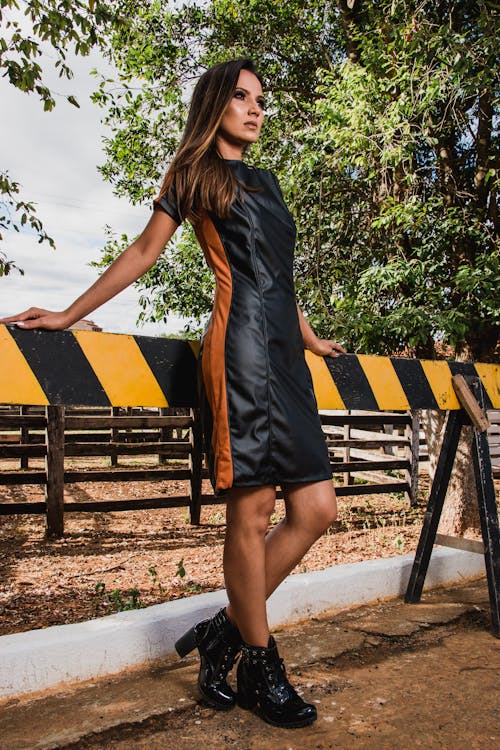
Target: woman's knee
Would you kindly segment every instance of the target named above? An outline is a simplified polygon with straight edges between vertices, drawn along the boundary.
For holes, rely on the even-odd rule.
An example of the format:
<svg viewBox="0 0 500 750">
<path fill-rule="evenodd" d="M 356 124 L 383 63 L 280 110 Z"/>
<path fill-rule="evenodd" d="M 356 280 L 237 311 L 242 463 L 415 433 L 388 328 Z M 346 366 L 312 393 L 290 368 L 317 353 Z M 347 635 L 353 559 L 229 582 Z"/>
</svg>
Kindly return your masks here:
<svg viewBox="0 0 500 750">
<path fill-rule="evenodd" d="M 322 531 L 326 531 L 337 518 L 337 505 L 335 493 L 332 498 L 322 499 L 316 504 L 315 513 L 318 524 Z"/>
<path fill-rule="evenodd" d="M 258 488 L 251 487 L 247 488 L 233 488 L 227 501 L 226 510 L 227 531 L 238 529 L 246 533 L 252 533 L 265 534 L 268 529 L 271 516 L 275 508 L 276 493 L 274 487 L 266 487 Z"/>
<path fill-rule="evenodd" d="M 337 518 L 337 505 L 335 493 L 332 488 L 328 488 L 328 491 L 314 492 L 308 496 L 295 497 L 292 502 L 289 498 L 287 504 L 287 516 L 290 523 L 296 523 L 298 527 L 304 529 L 308 528 L 317 535 L 320 535 L 326 531 Z"/>
</svg>

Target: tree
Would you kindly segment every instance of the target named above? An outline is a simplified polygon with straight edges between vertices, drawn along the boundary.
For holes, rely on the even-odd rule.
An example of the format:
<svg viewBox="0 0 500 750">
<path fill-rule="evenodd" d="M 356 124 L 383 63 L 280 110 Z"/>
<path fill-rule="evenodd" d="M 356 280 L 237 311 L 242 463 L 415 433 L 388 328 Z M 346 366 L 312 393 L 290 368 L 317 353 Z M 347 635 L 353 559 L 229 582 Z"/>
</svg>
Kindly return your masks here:
<svg viewBox="0 0 500 750">
<path fill-rule="evenodd" d="M 463 1 L 459 3 L 443 2 L 360 4 L 367 9 L 347 24 L 351 55 L 323 72 L 314 108 L 315 124 L 302 132 L 303 152 L 290 178 L 296 199 L 317 222 L 318 232 L 313 243 L 304 238 L 301 275 L 311 287 L 313 303 L 320 310 L 318 324 L 339 329 L 351 348 L 384 353 L 406 350 L 418 356 L 436 356 L 435 343 L 440 340 L 451 345 L 456 356 L 484 360 L 493 357 L 498 341 L 500 319 L 498 231 L 494 164 L 498 145 L 494 141 L 492 107 L 498 70 L 492 17 L 485 4 Z M 310 187 L 304 201 L 304 184 Z"/>
<path fill-rule="evenodd" d="M 65 0 L 31 0 L 27 3 L 20 0 L 0 0 L 0 21 L 2 25 L 2 35 L 0 39 L 0 70 L 10 83 L 23 92 L 37 94 L 45 111 L 51 111 L 56 105 L 55 93 L 46 85 L 43 67 L 44 45 L 49 44 L 56 58 L 54 66 L 59 72 L 59 77 L 72 78 L 73 74 L 66 62 L 66 55 L 69 49 L 80 55 L 88 55 L 91 49 L 101 41 L 101 36 L 123 22 L 109 3 L 91 1 L 87 2 Z M 32 202 L 20 198 L 20 185 L 5 171 L 0 171 L 0 230 L 14 230 L 18 233 L 23 225 L 29 224 L 34 231 L 40 243 L 45 242 L 54 247 L 54 240 L 47 234 Z M 6 250 L 0 246 L 0 276 L 7 275 L 11 270 L 16 268 L 23 273 L 9 257 Z M 78 107 L 78 102 L 74 95 L 70 94 L 63 97 L 72 105 Z M 0 242 L 5 240 L 0 232 Z"/>
<path fill-rule="evenodd" d="M 104 80 L 94 99 L 109 108 L 108 124 L 114 135 L 106 144 L 108 162 L 100 169 L 120 193 L 139 203 L 155 195 L 165 163 L 176 148 L 185 111 L 183 91 L 206 66 L 220 59 L 253 52 L 273 97 L 261 146 L 253 158 L 277 170 L 300 227 L 296 262 L 299 294 L 319 332 L 340 335 L 351 349 L 388 353 L 404 349 L 420 356 L 434 356 L 436 338 L 452 344 L 455 354 L 483 359 L 493 356 L 498 338 L 498 258 L 495 198 L 497 183 L 493 170 L 495 154 L 491 108 L 496 73 L 494 12 L 484 3 L 387 2 L 375 5 L 356 2 L 334 4 L 218 1 L 206 6 L 187 5 L 176 12 L 143 0 L 131 24 L 115 35 L 108 53 L 121 73 L 121 88 Z M 191 298 L 178 297 L 165 278 L 167 311 L 191 315 Z M 196 246 L 184 246 L 200 276 L 206 281 L 208 272 Z M 143 281 L 145 312 L 154 318 L 161 310 L 147 312 L 149 279 Z"/>
<path fill-rule="evenodd" d="M 296 262 L 297 297 L 319 334 L 341 338 L 351 351 L 436 356 L 438 340 L 461 359 L 491 360 L 497 356 L 499 325 L 499 264 L 496 198 L 498 142 L 493 113 L 498 96 L 498 66 L 495 40 L 496 4 L 469 0 L 410 3 L 402 0 L 371 3 L 355 0 L 334 3 L 218 0 L 171 11 L 154 2 L 142 0 L 132 23 L 113 38 L 109 54 L 122 73 L 121 90 L 104 82 L 95 98 L 110 108 L 108 123 L 114 135 L 107 144 L 108 160 L 102 172 L 134 201 L 149 200 L 160 182 L 163 160 L 169 160 L 178 138 L 185 105 L 184 88 L 205 66 L 217 60 L 249 53 L 258 61 L 267 88 L 271 90 L 271 106 L 261 148 L 254 151 L 254 160 L 277 171 L 298 226 Z M 211 306 L 206 291 L 193 307 L 194 283 L 208 291 L 210 281 L 200 252 L 187 237 L 182 250 L 186 266 L 176 263 L 165 276 L 154 272 L 142 279 L 144 314 L 158 320 L 170 312 L 199 315 Z M 452 506 L 460 510 L 452 525 L 459 532 L 467 523 L 469 458 L 466 454 Z M 429 433 L 438 434 L 440 426 L 429 422 Z M 161 291 L 162 305 L 153 303 Z"/>
<path fill-rule="evenodd" d="M 498 145 L 493 116 L 493 104 L 498 98 L 498 64 L 496 52 L 494 11 L 486 3 L 456 2 L 410 4 L 403 1 L 380 4 L 352 3 L 352 10 L 341 5 L 350 55 L 324 73 L 315 105 L 315 126 L 304 133 L 304 155 L 291 178 L 298 199 L 303 200 L 303 185 L 310 186 L 306 209 L 316 216 L 320 234 L 302 257 L 301 279 L 305 279 L 321 325 L 335 325 L 352 348 L 381 353 L 404 351 L 415 356 L 436 357 L 438 343 L 448 345 L 457 359 L 488 361 L 497 357 L 500 320 L 500 263 L 496 201 Z M 462 534 L 478 527 L 471 453 L 471 433 L 467 428 L 460 444 L 442 524 L 443 531 Z M 430 411 L 423 415 L 432 467 L 436 463 L 445 415 Z"/>
</svg>

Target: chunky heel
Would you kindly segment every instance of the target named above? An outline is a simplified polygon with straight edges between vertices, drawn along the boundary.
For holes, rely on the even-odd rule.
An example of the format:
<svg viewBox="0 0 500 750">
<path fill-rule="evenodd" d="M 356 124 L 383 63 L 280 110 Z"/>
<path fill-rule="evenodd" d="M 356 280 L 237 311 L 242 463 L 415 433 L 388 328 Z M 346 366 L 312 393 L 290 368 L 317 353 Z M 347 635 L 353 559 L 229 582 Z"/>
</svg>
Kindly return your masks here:
<svg viewBox="0 0 500 750">
<path fill-rule="evenodd" d="M 196 638 L 196 634 L 195 625 L 182 636 L 175 642 L 175 648 L 179 656 L 182 658 L 191 652 L 197 645 Z"/>
<path fill-rule="evenodd" d="M 233 707 L 236 701 L 235 693 L 226 680 L 240 651 L 242 642 L 241 636 L 236 626 L 228 619 L 226 611 L 223 607 L 212 618 L 201 621 L 194 625 L 175 642 L 175 648 L 181 659 L 196 648 L 200 657 L 200 668 L 198 676 L 198 689 L 204 702 L 211 707 L 222 710 L 227 710 Z"/>
</svg>

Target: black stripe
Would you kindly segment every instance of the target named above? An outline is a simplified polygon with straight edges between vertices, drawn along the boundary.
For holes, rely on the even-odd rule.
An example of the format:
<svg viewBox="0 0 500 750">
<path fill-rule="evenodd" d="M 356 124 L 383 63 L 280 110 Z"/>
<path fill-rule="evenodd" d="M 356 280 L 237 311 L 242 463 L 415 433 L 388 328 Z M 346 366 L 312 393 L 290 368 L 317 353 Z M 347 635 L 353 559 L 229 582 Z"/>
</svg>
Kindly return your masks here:
<svg viewBox="0 0 500 750">
<path fill-rule="evenodd" d="M 198 403 L 197 382 L 197 364 L 195 354 L 187 341 L 172 339 L 161 339 L 143 336 L 134 336 L 135 340 L 148 363 L 164 394 L 170 406 L 175 407 L 196 407 Z"/>
<path fill-rule="evenodd" d="M 379 410 L 377 402 L 375 398 L 368 380 L 356 355 L 339 355 L 337 358 L 325 357 L 324 359 L 345 405 L 346 409 L 354 409 Z"/>
<path fill-rule="evenodd" d="M 475 368 L 474 363 L 451 361 L 448 364 L 452 375 L 460 374 L 467 378 L 468 377 L 479 377 L 481 379 Z M 492 409 L 493 407 L 491 400 L 486 390 L 483 385 L 484 401 L 485 409 Z"/>
<path fill-rule="evenodd" d="M 420 361 L 416 359 L 396 358 L 390 358 L 405 393 L 411 408 L 439 409 L 436 399 L 425 374 Z"/>
<path fill-rule="evenodd" d="M 110 402 L 102 386 L 73 334 L 68 331 L 25 330 L 12 326 L 8 330 L 34 373 L 50 404 L 101 406 L 109 406 Z"/>
</svg>

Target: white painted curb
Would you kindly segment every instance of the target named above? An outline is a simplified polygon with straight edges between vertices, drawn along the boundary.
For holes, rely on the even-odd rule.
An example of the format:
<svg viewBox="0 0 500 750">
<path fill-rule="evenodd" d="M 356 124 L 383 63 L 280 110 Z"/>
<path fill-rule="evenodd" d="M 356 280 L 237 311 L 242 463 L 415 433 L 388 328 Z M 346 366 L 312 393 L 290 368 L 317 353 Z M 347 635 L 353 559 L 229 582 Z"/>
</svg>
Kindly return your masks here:
<svg viewBox="0 0 500 750">
<path fill-rule="evenodd" d="M 66 683 L 117 673 L 124 668 L 150 661 L 174 653 L 174 641 L 197 621 L 210 616 L 227 602 L 225 591 L 220 590 L 145 608 L 116 614 L 82 623 L 51 627 L 0 637 L 0 697 L 20 695 Z M 321 571 L 289 576 L 267 601 L 270 627 L 292 623 L 329 609 L 339 609 L 405 593 L 414 557 L 409 555 L 334 566 Z M 434 548 L 426 580 L 426 589 L 455 583 L 480 575 L 485 571 L 483 555 L 446 548 Z"/>
</svg>

